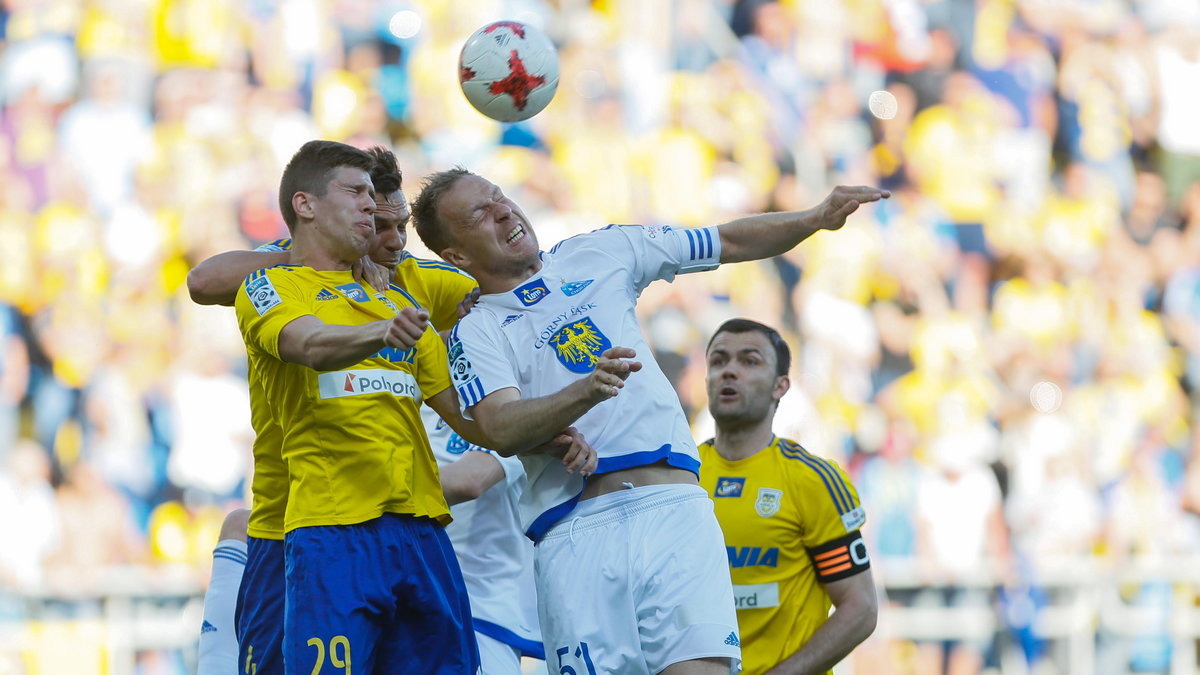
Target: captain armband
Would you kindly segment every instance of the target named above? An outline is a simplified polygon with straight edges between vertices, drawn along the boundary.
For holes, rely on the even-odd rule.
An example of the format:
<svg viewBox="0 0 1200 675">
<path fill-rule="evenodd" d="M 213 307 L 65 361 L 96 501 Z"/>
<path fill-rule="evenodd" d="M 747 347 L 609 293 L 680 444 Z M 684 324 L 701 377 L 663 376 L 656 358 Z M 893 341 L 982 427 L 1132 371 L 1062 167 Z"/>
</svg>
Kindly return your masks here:
<svg viewBox="0 0 1200 675">
<path fill-rule="evenodd" d="M 822 583 L 828 583 L 850 577 L 870 568 L 870 560 L 866 546 L 859 530 L 842 537 L 832 540 L 817 547 L 808 549 L 818 580 Z"/>
</svg>

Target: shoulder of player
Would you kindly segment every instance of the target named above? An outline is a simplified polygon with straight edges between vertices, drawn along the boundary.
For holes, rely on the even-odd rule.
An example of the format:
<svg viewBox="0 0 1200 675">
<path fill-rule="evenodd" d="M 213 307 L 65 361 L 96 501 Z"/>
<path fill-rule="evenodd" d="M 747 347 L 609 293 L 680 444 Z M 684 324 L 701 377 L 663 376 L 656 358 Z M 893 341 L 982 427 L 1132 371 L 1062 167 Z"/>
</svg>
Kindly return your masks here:
<svg viewBox="0 0 1200 675">
<path fill-rule="evenodd" d="M 632 232 L 639 232 L 644 230 L 644 226 L 633 224 L 610 224 L 604 227 L 576 235 L 560 241 L 550 249 L 549 254 L 558 256 L 567 255 L 573 252 L 584 249 L 596 249 L 605 250 L 617 239 L 627 241 L 632 238 Z"/>
<path fill-rule="evenodd" d="M 282 263 L 277 265 L 259 269 L 247 275 L 243 282 L 242 286 L 248 289 L 257 284 L 262 285 L 264 279 L 273 284 L 286 283 L 296 283 L 304 277 L 303 271 L 311 268 Z"/>
<path fill-rule="evenodd" d="M 483 335 L 491 336 L 500 333 L 499 328 L 502 320 L 492 308 L 476 304 L 471 311 L 461 318 L 450 331 L 450 341 L 457 341 Z"/>
<path fill-rule="evenodd" d="M 279 252 L 291 250 L 292 245 L 292 238 L 285 238 L 283 239 L 279 239 L 265 243 L 253 249 L 258 252 Z"/>
<path fill-rule="evenodd" d="M 404 287 L 394 282 L 389 284 L 386 294 L 394 300 L 400 300 L 403 306 L 424 307 L 424 304 Z"/>
<path fill-rule="evenodd" d="M 421 275 L 424 278 L 437 278 L 444 275 L 453 275 L 453 277 L 464 277 L 474 282 L 474 278 L 462 270 L 444 261 L 420 258 L 409 253 L 404 252 L 398 271 L 408 270 Z"/>
<path fill-rule="evenodd" d="M 849 479 L 836 462 L 815 455 L 796 442 L 780 438 L 770 450 L 780 458 L 787 481 L 796 483 L 796 487 L 807 494 L 828 496 L 835 508 L 842 514 L 856 507 L 854 495 Z"/>
</svg>

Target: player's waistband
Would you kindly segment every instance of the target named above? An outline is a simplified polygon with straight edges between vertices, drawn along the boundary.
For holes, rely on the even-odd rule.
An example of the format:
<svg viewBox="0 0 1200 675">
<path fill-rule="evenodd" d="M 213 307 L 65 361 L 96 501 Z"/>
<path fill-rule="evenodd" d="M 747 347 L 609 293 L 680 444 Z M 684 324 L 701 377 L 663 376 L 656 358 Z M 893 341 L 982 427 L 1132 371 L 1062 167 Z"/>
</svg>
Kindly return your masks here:
<svg viewBox="0 0 1200 675">
<path fill-rule="evenodd" d="M 708 499 L 706 491 L 697 485 L 666 484 L 631 488 L 598 496 L 578 503 L 574 509 L 545 533 L 539 541 L 568 536 L 629 519 L 641 513 L 697 499 Z"/>
</svg>

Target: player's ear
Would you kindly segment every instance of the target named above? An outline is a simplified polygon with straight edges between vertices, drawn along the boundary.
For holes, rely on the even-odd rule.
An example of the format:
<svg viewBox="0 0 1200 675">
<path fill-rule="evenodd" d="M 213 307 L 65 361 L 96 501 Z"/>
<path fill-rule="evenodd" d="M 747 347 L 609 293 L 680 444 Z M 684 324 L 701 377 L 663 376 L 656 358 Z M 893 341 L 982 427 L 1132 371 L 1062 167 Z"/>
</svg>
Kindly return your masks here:
<svg viewBox="0 0 1200 675">
<path fill-rule="evenodd" d="M 465 270 L 470 263 L 470 259 L 456 248 L 451 246 L 442 250 L 439 255 L 447 262 L 454 266 Z"/>
<path fill-rule="evenodd" d="M 775 402 L 778 402 L 787 392 L 790 388 L 790 378 L 786 375 L 781 375 L 776 377 L 775 385 L 772 392 L 772 397 Z"/>
<path fill-rule="evenodd" d="M 303 191 L 299 191 L 293 194 L 291 201 L 293 210 L 299 218 L 306 219 L 311 219 L 315 216 L 314 207 L 311 195 Z"/>
</svg>

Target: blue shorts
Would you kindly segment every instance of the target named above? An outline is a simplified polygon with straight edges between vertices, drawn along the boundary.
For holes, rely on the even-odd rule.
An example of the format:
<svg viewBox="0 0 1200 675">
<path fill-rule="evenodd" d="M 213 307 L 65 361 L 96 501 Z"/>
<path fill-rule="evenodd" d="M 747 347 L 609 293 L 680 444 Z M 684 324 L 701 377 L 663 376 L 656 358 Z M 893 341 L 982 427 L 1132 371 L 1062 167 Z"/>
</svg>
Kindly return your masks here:
<svg viewBox="0 0 1200 675">
<path fill-rule="evenodd" d="M 388 672 L 439 675 L 476 675 L 480 664 L 467 593 L 455 554 L 443 527 L 434 520 L 388 513 L 378 518 L 356 525 L 300 527 L 285 535 L 286 589 L 284 660 L 287 674 L 345 674 L 353 662 L 354 672 L 373 673 L 377 664 Z"/>
<path fill-rule="evenodd" d="M 235 629 L 238 641 L 238 673 L 246 675 L 284 675 L 282 647 L 285 585 L 284 580 L 284 541 L 247 537 L 247 562 L 238 593 L 235 614 Z"/>
</svg>

